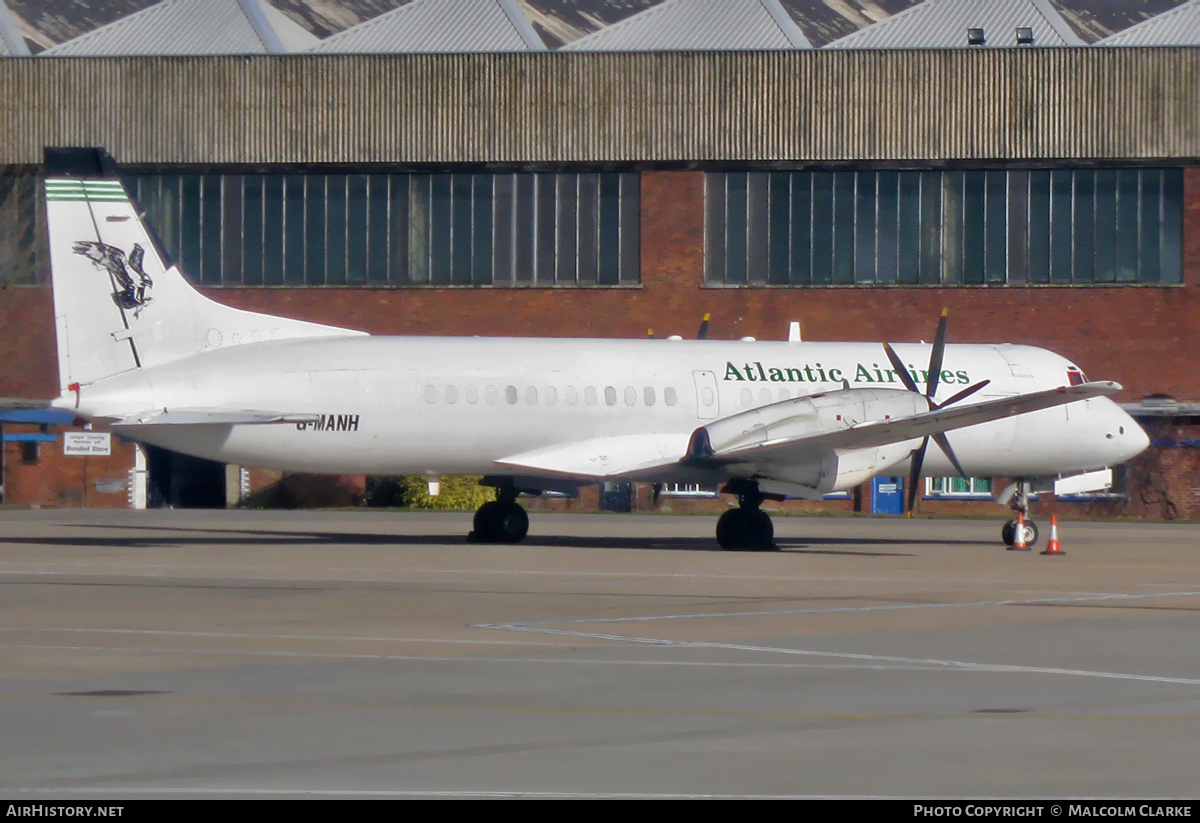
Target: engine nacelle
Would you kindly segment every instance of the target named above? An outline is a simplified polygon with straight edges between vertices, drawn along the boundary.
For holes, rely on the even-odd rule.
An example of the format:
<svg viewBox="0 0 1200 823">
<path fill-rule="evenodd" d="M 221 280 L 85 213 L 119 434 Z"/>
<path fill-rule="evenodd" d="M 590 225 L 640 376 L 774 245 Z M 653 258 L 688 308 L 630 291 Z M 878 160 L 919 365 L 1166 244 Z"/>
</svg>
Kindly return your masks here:
<svg viewBox="0 0 1200 823">
<path fill-rule="evenodd" d="M 761 447 L 799 441 L 812 435 L 851 428 L 859 424 L 893 418 L 903 418 L 930 411 L 930 402 L 922 395 L 902 389 L 860 388 L 835 391 L 783 401 L 727 417 L 697 429 L 692 436 L 688 457 L 693 459 L 718 458 L 734 475 L 775 480 L 819 494 L 849 489 L 907 458 L 919 444 L 918 439 L 872 448 L 814 452 L 810 458 L 787 463 L 776 460 L 761 464 L 754 455 Z M 740 453 L 745 453 L 745 463 L 735 462 Z"/>
</svg>

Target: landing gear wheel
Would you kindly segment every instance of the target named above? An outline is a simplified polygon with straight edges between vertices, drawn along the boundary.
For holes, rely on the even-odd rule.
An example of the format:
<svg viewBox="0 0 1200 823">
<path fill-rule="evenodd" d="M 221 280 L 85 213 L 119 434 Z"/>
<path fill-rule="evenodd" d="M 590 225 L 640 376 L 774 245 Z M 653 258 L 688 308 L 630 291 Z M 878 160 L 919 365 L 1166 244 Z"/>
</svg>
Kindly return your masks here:
<svg viewBox="0 0 1200 823">
<path fill-rule="evenodd" d="M 472 532 L 469 538 L 474 541 L 484 542 L 517 543 L 526 537 L 529 524 L 528 515 L 522 507 L 514 502 L 491 501 L 482 505 L 475 513 Z"/>
<path fill-rule="evenodd" d="M 1002 539 L 1005 545 L 1012 546 L 1014 545 L 1017 532 L 1018 521 L 1014 519 L 1006 522 L 1002 529 Z M 1026 547 L 1031 548 L 1037 543 L 1039 535 L 1037 524 L 1026 519 L 1024 526 L 1024 535 Z"/>
<path fill-rule="evenodd" d="M 769 515 L 759 509 L 738 508 L 729 510 L 723 514 L 718 521 L 716 532 L 718 543 L 723 549 L 733 551 L 769 551 L 775 548 L 773 541 L 773 525 Z"/>
</svg>

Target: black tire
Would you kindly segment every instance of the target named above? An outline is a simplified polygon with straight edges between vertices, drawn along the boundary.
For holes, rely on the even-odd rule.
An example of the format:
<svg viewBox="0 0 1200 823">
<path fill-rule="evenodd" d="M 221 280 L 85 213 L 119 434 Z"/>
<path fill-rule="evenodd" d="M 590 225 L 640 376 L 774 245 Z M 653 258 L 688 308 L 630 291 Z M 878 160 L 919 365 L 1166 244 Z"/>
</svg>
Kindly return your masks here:
<svg viewBox="0 0 1200 823">
<path fill-rule="evenodd" d="M 489 501 L 481 506 L 475 513 L 473 521 L 473 529 L 470 538 L 478 542 L 493 542 L 497 540 L 497 524 L 499 520 L 498 514 L 501 504 L 496 501 Z"/>
<path fill-rule="evenodd" d="M 1014 519 L 1005 523 L 1002 529 L 1002 539 L 1006 546 L 1013 546 L 1015 540 L 1018 521 Z M 1028 549 L 1036 544 L 1038 540 L 1039 534 L 1037 526 L 1033 521 L 1025 520 L 1025 544 Z"/>
<path fill-rule="evenodd" d="M 759 509 L 738 509 L 729 510 L 722 514 L 717 524 L 716 533 L 717 540 L 722 549 L 733 551 L 764 551 L 774 549 L 773 534 L 773 524 L 769 516 Z"/>
<path fill-rule="evenodd" d="M 775 548 L 773 537 L 773 523 L 769 515 L 760 509 L 748 510 L 744 523 L 745 545 L 744 550 L 755 551 L 769 551 Z"/>
<path fill-rule="evenodd" d="M 744 512 L 740 509 L 730 509 L 721 515 L 716 526 L 716 538 L 722 549 L 729 551 L 737 551 L 742 549 L 740 540 L 743 529 Z"/>
<path fill-rule="evenodd" d="M 1039 537 L 1039 533 L 1037 525 L 1032 521 L 1027 520 L 1025 523 L 1025 534 L 1026 546 L 1031 548 L 1037 544 Z"/>
<path fill-rule="evenodd" d="M 524 508 L 515 503 L 502 505 L 494 520 L 494 538 L 497 542 L 514 543 L 522 541 L 527 535 L 529 524 L 528 516 Z"/>
</svg>

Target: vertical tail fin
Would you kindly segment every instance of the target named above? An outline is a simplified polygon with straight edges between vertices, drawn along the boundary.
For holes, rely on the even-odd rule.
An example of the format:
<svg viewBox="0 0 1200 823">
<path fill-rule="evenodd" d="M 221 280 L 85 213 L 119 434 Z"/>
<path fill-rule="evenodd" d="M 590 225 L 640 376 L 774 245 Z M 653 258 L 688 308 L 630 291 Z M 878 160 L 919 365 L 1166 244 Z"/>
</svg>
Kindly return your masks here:
<svg viewBox="0 0 1200 823">
<path fill-rule="evenodd" d="M 119 178 L 115 162 L 101 148 L 47 148 L 45 154 L 47 215 L 61 391 L 127 371 L 167 363 L 217 348 L 265 340 L 363 334 L 356 331 L 234 309 L 211 301 L 192 288 L 164 252 Z"/>
</svg>

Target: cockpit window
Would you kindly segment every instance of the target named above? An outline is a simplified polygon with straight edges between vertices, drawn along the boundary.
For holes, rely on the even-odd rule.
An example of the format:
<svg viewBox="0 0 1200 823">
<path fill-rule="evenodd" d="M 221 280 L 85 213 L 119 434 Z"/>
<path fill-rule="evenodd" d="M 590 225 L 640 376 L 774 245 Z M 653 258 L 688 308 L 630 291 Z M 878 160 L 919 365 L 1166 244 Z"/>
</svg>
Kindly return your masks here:
<svg viewBox="0 0 1200 823">
<path fill-rule="evenodd" d="M 1077 369 L 1068 369 L 1067 374 L 1069 382 L 1069 385 L 1073 386 L 1082 384 L 1088 382 L 1086 377 L 1082 371 Z"/>
</svg>

